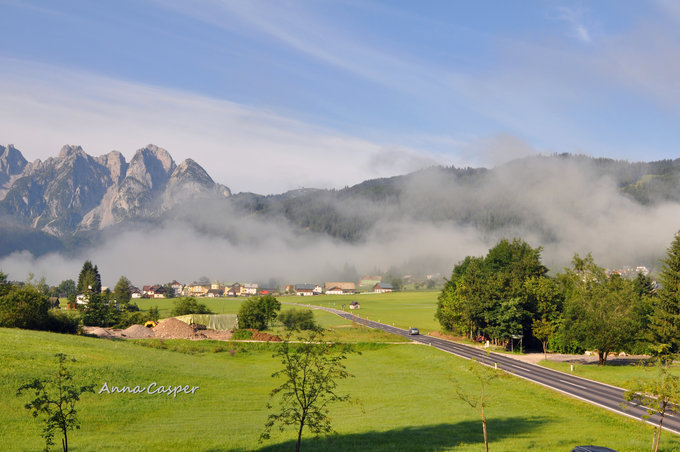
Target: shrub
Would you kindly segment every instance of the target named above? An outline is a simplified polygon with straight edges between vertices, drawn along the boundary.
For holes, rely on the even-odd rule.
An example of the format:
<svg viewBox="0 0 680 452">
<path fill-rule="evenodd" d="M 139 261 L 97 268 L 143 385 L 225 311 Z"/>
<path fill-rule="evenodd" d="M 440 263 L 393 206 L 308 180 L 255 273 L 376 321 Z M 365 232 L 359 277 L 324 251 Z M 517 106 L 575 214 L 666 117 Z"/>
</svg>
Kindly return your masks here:
<svg viewBox="0 0 680 452">
<path fill-rule="evenodd" d="M 149 307 L 148 313 L 150 320 L 157 321 L 159 320 L 160 316 L 159 310 L 158 306 L 154 306 L 150 308 Z"/>
<path fill-rule="evenodd" d="M 121 313 L 115 309 L 106 297 L 97 293 L 91 293 L 89 296 L 86 307 L 84 309 L 82 317 L 83 324 L 87 326 L 95 326 L 108 327 L 114 325 L 118 322 Z"/>
<path fill-rule="evenodd" d="M 12 286 L 6 295 L 0 297 L 0 326 L 4 327 L 30 329 L 43 329 L 47 323 L 50 306 L 49 298 L 40 292 L 36 288 L 29 286 Z"/>
<path fill-rule="evenodd" d="M 171 316 L 178 316 L 190 314 L 210 314 L 212 313 L 205 304 L 198 303 L 196 299 L 192 297 L 184 297 L 174 302 L 175 307 L 172 311 Z"/>
<path fill-rule="evenodd" d="M 45 330 L 53 332 L 71 334 L 76 334 L 80 331 L 81 323 L 81 319 L 79 313 L 73 312 L 69 312 L 58 309 L 49 309 L 45 329 Z"/>
<path fill-rule="evenodd" d="M 242 328 L 251 328 L 261 330 L 266 329 L 269 324 L 277 317 L 277 312 L 281 309 L 281 304 L 276 298 L 271 295 L 259 296 L 249 298 L 241 304 L 238 314 L 239 326 Z"/>
<path fill-rule="evenodd" d="M 248 340 L 252 338 L 253 334 L 253 332 L 249 330 L 245 329 L 239 329 L 234 331 L 232 335 L 232 339 L 237 340 Z"/>
<path fill-rule="evenodd" d="M 149 313 L 138 311 L 136 312 L 121 312 L 119 317 L 117 323 L 112 326 L 115 328 L 124 329 L 132 325 L 139 324 L 144 324 L 147 320 L 152 320 Z"/>
<path fill-rule="evenodd" d="M 293 330 L 298 331 L 303 330 L 320 331 L 321 327 L 314 322 L 313 313 L 311 310 L 306 310 L 288 309 L 280 313 L 278 317 L 279 321 L 281 321 L 287 330 Z"/>
</svg>

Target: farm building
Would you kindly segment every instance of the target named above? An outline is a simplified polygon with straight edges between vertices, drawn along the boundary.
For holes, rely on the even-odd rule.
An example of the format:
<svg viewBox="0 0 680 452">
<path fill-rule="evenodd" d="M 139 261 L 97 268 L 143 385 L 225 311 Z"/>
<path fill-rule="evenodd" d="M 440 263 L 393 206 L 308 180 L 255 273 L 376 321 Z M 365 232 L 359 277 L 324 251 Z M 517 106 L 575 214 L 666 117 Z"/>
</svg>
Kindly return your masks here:
<svg viewBox="0 0 680 452">
<path fill-rule="evenodd" d="M 356 284 L 352 282 L 326 282 L 324 285 L 324 292 L 327 294 L 337 294 L 341 295 L 346 294 L 353 294 L 357 293 Z"/>
<path fill-rule="evenodd" d="M 321 294 L 322 290 L 321 291 L 321 286 L 314 284 L 295 284 L 295 291 L 296 295 L 301 296 L 308 296 L 317 295 Z"/>
<path fill-rule="evenodd" d="M 390 284 L 380 282 L 382 283 L 377 283 L 373 288 L 373 292 L 376 293 L 389 293 L 393 292 L 393 286 Z"/>
</svg>

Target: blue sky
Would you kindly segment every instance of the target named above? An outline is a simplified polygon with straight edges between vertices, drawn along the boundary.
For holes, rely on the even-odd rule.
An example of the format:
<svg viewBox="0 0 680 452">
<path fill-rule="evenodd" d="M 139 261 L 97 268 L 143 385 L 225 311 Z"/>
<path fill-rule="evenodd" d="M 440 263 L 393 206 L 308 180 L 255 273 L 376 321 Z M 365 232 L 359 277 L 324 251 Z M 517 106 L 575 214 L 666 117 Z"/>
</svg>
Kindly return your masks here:
<svg viewBox="0 0 680 452">
<path fill-rule="evenodd" d="M 272 193 L 300 187 L 342 187 L 369 178 L 404 173 L 430 164 L 492 166 L 523 155 L 569 152 L 637 161 L 677 157 L 680 104 L 680 3 L 672 1 L 410 1 L 150 1 L 60 1 L 0 0 L 0 125 L 0 143 L 14 143 L 29 160 L 55 155 L 63 144 L 79 144 L 94 156 L 116 149 L 130 158 L 135 150 L 151 142 L 167 149 L 178 160 L 192 156 L 218 181 L 237 191 Z"/>
</svg>

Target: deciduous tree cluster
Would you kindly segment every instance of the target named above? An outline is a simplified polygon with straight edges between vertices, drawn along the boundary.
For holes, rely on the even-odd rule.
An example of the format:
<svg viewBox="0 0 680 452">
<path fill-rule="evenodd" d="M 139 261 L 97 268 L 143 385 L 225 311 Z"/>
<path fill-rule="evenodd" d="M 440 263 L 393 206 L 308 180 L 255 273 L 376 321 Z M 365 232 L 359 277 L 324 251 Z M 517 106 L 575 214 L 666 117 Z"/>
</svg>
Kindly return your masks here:
<svg viewBox="0 0 680 452">
<path fill-rule="evenodd" d="M 560 352 L 597 350 L 600 364 L 605 364 L 609 353 L 621 351 L 636 352 L 658 349 L 662 351 L 677 352 L 680 348 L 680 234 L 669 249 L 660 280 L 662 286 L 657 291 L 648 275 L 639 274 L 635 279 L 625 279 L 617 274 L 607 275 L 604 269 L 598 266 L 590 254 L 584 257 L 575 254 L 571 267 L 553 277 L 548 276 L 548 269 L 541 264 L 541 248 L 533 248 L 522 240 L 502 240 L 483 257 L 467 257 L 453 268 L 452 275 L 439 296 L 436 317 L 444 329 L 475 339 L 485 339 L 501 346 L 507 346 L 513 338 L 521 337 L 525 344 L 540 343 L 545 353 L 549 347 Z"/>
</svg>

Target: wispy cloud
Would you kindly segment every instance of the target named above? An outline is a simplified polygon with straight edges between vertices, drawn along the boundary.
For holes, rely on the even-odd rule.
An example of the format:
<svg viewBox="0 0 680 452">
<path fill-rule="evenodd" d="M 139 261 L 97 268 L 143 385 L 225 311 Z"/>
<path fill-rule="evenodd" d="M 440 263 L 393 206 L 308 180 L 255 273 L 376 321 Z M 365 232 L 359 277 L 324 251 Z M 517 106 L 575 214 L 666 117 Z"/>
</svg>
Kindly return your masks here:
<svg viewBox="0 0 680 452">
<path fill-rule="evenodd" d="M 274 193 L 301 187 L 340 187 L 367 179 L 407 172 L 435 163 L 445 163 L 427 151 L 400 147 L 399 155 L 418 157 L 395 159 L 390 166 L 378 167 L 369 164 L 385 154 L 394 152 L 396 144 L 373 142 L 284 117 L 271 111 L 259 110 L 232 102 L 181 92 L 112 79 L 86 73 L 27 63 L 15 60 L 0 60 L 0 64 L 7 69 L 0 76 L 0 121 L 3 125 L 3 140 L 14 143 L 30 159 L 54 156 L 63 144 L 80 144 L 89 153 L 97 155 L 116 149 L 130 157 L 133 151 L 149 143 L 164 147 L 178 160 L 190 157 L 202 164 L 217 181 L 230 187 L 234 191 L 251 191 Z"/>
<path fill-rule="evenodd" d="M 566 23 L 569 27 L 569 34 L 584 43 L 592 43 L 592 38 L 591 33 L 586 24 L 586 19 L 587 11 L 581 8 L 562 6 L 556 7 L 557 17 Z"/>
</svg>

